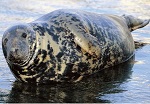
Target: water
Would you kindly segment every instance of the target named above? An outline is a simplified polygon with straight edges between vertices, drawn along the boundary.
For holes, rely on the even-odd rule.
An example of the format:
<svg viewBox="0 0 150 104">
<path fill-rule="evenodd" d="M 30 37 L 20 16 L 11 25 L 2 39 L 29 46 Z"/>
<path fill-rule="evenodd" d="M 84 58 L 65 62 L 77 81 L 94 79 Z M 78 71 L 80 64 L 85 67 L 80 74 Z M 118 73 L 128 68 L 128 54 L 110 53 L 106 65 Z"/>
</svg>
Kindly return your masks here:
<svg viewBox="0 0 150 104">
<path fill-rule="evenodd" d="M 150 62 L 150 25 L 133 32 L 132 33 L 135 40 L 144 42 L 148 44 L 140 48 L 136 49 L 135 56 L 127 62 L 112 68 L 106 69 L 94 75 L 89 77 L 78 83 L 73 84 L 69 83 L 63 83 L 48 85 L 40 85 L 38 86 L 34 85 L 30 85 L 22 83 L 16 82 L 14 77 L 10 71 L 4 58 L 1 45 L 0 46 L 0 103 L 7 102 L 23 102 L 21 103 L 29 102 L 27 103 L 34 102 L 94 102 L 103 102 L 108 103 L 106 102 L 119 103 L 150 103 L 150 66 L 149 68 Z M 150 18 L 150 1 L 148 0 L 87 0 L 0 0 L 0 44 L 1 42 L 2 34 L 7 28 L 13 25 L 20 23 L 30 22 L 45 14 L 54 10 L 63 8 L 80 9 L 93 12 L 100 13 L 121 15 L 126 14 L 130 14 L 135 16 L 141 18 L 145 19 Z"/>
</svg>

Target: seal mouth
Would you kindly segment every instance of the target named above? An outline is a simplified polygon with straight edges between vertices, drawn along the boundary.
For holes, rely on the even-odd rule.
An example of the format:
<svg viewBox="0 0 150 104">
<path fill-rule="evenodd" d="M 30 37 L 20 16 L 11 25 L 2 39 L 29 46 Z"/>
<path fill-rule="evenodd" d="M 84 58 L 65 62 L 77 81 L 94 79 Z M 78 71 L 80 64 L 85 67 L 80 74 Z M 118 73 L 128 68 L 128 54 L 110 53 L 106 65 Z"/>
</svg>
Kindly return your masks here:
<svg viewBox="0 0 150 104">
<path fill-rule="evenodd" d="M 16 65 L 22 66 L 23 67 L 29 64 L 33 57 L 34 57 L 35 51 L 36 50 L 31 51 L 31 49 L 28 53 L 28 55 L 24 56 L 24 61 L 23 58 L 17 58 L 17 59 L 13 57 L 12 58 L 11 54 L 9 58 L 7 58 L 8 61 L 6 62 L 11 63 L 12 63 Z M 33 46 L 34 46 L 34 45 L 33 44 Z M 35 54 L 35 56 L 36 56 L 36 55 Z M 13 61 L 12 62 L 12 60 L 13 60 Z"/>
<path fill-rule="evenodd" d="M 10 63 L 16 64 L 20 65 L 26 62 L 27 59 L 28 61 L 29 56 L 25 55 L 26 56 L 20 56 L 19 54 L 15 54 L 11 52 L 10 53 L 7 58 L 7 61 Z"/>
</svg>

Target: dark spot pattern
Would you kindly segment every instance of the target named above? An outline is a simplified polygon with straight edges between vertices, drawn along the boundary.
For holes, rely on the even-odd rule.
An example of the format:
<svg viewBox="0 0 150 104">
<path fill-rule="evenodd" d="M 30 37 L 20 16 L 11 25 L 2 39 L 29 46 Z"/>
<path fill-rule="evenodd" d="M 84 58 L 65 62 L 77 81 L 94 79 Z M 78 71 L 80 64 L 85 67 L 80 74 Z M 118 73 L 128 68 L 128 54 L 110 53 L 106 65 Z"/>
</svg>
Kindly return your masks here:
<svg viewBox="0 0 150 104">
<path fill-rule="evenodd" d="M 47 55 L 47 51 L 46 50 L 42 50 L 42 56 L 43 54 L 42 59 L 44 60 L 45 59 Z"/>
<path fill-rule="evenodd" d="M 81 11 L 68 10 L 59 10 L 50 13 L 29 24 L 32 26 L 34 31 L 38 33 L 38 39 L 34 48 L 31 52 L 37 52 L 36 56 L 33 55 L 26 66 L 21 67 L 16 65 L 12 65 L 11 68 L 12 71 L 19 80 L 31 83 L 37 82 L 40 83 L 45 83 L 49 81 L 54 81 L 58 82 L 67 81 L 77 81 L 80 76 L 89 75 L 98 71 L 105 68 L 110 67 L 123 62 L 133 55 L 134 51 L 133 39 L 132 38 L 130 32 L 127 34 L 128 27 L 117 27 L 121 25 L 114 20 L 109 17 L 101 15 L 97 15 L 94 13 L 85 12 Z M 88 40 L 86 37 L 87 34 L 93 37 L 95 43 L 97 42 L 101 51 L 99 58 L 94 57 L 82 48 L 85 46 L 80 45 L 75 42 L 75 38 L 79 36 L 83 36 L 85 38 L 80 38 L 83 42 Z M 97 46 L 89 42 L 88 45 L 92 48 Z M 24 79 L 21 75 L 27 76 Z M 123 32 L 118 29 L 122 28 Z"/>
</svg>

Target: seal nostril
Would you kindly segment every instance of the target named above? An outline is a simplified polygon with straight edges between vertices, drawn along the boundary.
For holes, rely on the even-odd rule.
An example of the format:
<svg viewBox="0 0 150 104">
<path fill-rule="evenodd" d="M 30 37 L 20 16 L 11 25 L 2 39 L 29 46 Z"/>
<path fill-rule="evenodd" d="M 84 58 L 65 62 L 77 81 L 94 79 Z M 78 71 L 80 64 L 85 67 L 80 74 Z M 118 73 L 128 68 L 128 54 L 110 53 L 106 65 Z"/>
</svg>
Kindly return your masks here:
<svg viewBox="0 0 150 104">
<path fill-rule="evenodd" d="M 11 51 L 10 50 L 9 54 L 14 57 L 17 56 L 18 56 L 19 50 L 20 49 L 15 49 Z"/>
</svg>

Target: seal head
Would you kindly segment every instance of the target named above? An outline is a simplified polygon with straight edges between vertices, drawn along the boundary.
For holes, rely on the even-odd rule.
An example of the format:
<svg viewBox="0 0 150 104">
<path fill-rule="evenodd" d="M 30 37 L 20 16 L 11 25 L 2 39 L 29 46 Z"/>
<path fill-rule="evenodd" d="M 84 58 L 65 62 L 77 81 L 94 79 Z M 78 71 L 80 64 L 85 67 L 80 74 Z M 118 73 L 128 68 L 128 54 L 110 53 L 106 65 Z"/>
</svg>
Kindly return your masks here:
<svg viewBox="0 0 150 104">
<path fill-rule="evenodd" d="M 29 60 L 33 53 L 32 48 L 34 47 L 32 47 L 34 43 L 35 37 L 35 33 L 33 29 L 27 24 L 25 25 L 17 25 L 10 28 L 5 32 L 3 38 L 2 37 L 2 42 L 3 52 L 5 57 L 7 61 L 10 65 L 12 64 L 16 64 L 21 65 L 25 63 Z"/>
</svg>

